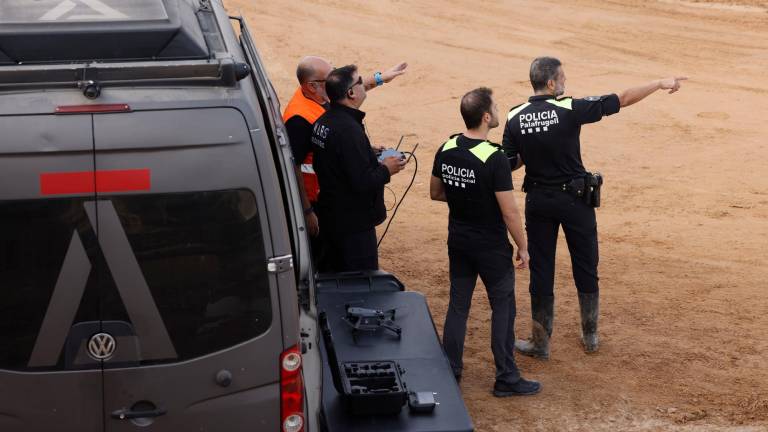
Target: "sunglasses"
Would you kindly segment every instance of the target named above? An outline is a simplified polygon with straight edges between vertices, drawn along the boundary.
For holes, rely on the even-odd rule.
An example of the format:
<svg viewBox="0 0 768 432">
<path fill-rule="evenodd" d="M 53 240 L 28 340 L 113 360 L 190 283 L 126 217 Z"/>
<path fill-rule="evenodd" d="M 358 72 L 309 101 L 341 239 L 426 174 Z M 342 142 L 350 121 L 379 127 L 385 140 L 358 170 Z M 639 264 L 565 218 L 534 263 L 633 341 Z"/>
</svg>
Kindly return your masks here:
<svg viewBox="0 0 768 432">
<path fill-rule="evenodd" d="M 363 79 L 360 75 L 358 79 L 358 80 L 350 86 L 347 90 L 348 91 L 352 90 L 356 85 L 362 85 L 363 83 Z"/>
</svg>

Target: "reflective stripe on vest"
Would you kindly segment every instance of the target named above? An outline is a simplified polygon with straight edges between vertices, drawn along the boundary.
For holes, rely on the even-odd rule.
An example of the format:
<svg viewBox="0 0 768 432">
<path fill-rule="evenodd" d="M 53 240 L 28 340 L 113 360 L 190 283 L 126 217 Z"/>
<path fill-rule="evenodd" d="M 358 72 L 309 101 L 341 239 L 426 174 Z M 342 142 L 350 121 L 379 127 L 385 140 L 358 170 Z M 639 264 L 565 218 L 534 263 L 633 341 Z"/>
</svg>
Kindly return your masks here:
<svg viewBox="0 0 768 432">
<path fill-rule="evenodd" d="M 558 100 L 556 99 L 550 99 L 546 100 L 546 102 L 559 107 L 564 108 L 568 110 L 572 110 L 572 98 L 569 97 Z"/>
<path fill-rule="evenodd" d="M 507 117 L 508 120 L 510 120 L 516 116 L 518 114 L 524 109 L 531 105 L 529 104 L 531 103 L 525 103 L 510 111 Z"/>
<path fill-rule="evenodd" d="M 499 148 L 487 141 L 483 141 L 468 150 L 474 155 L 482 162 L 484 163 L 492 156 L 494 152 L 499 151 Z M 457 142 L 457 137 L 454 137 L 445 143 L 443 147 L 442 152 L 450 150 L 458 147 Z"/>
<path fill-rule="evenodd" d="M 301 87 L 299 87 L 286 107 L 283 116 L 283 121 L 286 122 L 294 116 L 298 116 L 304 119 L 312 126 L 325 111 L 325 108 L 316 102 L 304 96 Z M 313 153 L 310 151 L 302 162 L 301 167 L 302 176 L 304 181 L 305 191 L 310 202 L 317 202 L 319 191 L 319 183 L 315 172 L 313 168 Z"/>
</svg>

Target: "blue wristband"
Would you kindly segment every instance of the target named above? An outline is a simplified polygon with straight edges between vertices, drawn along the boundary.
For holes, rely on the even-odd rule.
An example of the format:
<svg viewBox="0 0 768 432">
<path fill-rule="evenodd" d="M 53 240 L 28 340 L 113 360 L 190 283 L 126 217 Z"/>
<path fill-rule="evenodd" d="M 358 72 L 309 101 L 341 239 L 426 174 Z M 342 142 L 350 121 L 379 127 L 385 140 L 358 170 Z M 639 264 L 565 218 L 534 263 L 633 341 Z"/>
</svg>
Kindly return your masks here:
<svg viewBox="0 0 768 432">
<path fill-rule="evenodd" d="M 374 77 L 376 84 L 377 87 L 383 85 L 384 83 L 381 72 L 376 72 L 374 75 Z"/>
</svg>

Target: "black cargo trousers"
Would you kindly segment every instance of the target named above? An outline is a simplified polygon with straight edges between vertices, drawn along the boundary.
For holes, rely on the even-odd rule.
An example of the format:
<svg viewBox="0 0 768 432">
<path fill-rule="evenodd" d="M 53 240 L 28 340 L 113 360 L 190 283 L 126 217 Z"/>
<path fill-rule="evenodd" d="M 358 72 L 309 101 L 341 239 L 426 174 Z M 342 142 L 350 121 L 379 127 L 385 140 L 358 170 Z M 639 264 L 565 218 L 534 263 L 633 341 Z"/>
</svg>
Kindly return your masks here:
<svg viewBox="0 0 768 432">
<path fill-rule="evenodd" d="M 463 354 L 467 323 L 473 292 L 479 275 L 485 286 L 492 311 L 491 318 L 491 346 L 496 368 L 496 380 L 503 381 L 511 384 L 520 380 L 520 374 L 514 359 L 514 323 L 516 312 L 514 288 L 515 278 L 512 245 L 494 248 L 480 248 L 466 249 L 449 247 L 450 296 L 443 334 L 443 345 L 455 375 L 461 376 L 463 368 Z"/>
<path fill-rule="evenodd" d="M 596 217 L 594 208 L 585 203 L 583 199 L 569 192 L 540 188 L 535 186 L 527 189 L 525 216 L 530 258 L 530 272 L 531 276 L 529 289 L 531 296 L 553 296 L 555 257 L 559 227 L 562 225 L 570 253 L 574 280 L 579 293 L 598 293 L 598 245 Z"/>
</svg>

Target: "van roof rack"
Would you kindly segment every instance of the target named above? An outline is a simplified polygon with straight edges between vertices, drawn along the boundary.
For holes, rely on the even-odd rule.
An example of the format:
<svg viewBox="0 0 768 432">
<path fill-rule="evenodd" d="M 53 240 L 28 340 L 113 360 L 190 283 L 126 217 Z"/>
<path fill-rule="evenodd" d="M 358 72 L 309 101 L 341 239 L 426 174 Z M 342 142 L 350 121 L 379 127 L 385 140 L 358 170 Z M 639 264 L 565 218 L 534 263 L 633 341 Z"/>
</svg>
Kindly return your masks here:
<svg viewBox="0 0 768 432">
<path fill-rule="evenodd" d="M 76 88 L 85 89 L 89 86 L 103 87 L 128 85 L 135 86 L 167 85 L 172 84 L 189 85 L 224 86 L 231 87 L 250 74 L 251 70 L 248 64 L 236 62 L 230 58 L 216 60 L 160 62 L 100 63 L 73 64 L 67 65 L 25 65 L 13 67 L 0 67 L 0 91 L 35 88 Z"/>
<path fill-rule="evenodd" d="M 34 0 L 1 0 L 0 5 L 0 69 L 6 65 L 64 63 L 91 61 L 153 61 L 203 59 L 215 58 L 217 53 L 226 50 L 210 0 Z"/>
</svg>

